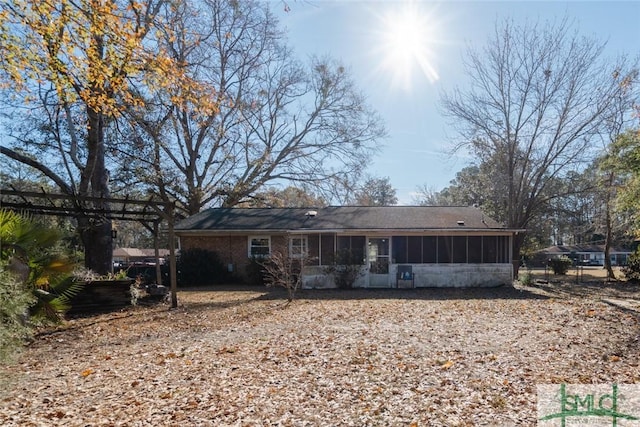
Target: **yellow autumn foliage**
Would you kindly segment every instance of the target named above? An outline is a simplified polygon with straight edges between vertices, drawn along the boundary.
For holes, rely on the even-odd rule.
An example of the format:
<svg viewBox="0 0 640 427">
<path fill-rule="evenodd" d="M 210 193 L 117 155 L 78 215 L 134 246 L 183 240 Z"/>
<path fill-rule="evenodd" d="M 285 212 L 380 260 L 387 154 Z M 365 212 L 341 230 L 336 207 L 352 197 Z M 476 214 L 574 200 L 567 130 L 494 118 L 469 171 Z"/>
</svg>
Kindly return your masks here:
<svg viewBox="0 0 640 427">
<path fill-rule="evenodd" d="M 162 88 L 171 88 L 182 101 L 196 105 L 198 110 L 216 112 L 212 88 L 201 89 L 198 82 L 186 75 L 184 64 L 176 64 L 152 37 L 168 30 L 160 18 L 158 1 L 78 0 L 15 0 L 0 7 L 0 55 L 3 59 L 0 65 L 0 88 L 12 88 L 29 97 L 29 86 L 35 82 L 49 82 L 55 89 L 62 102 L 83 102 L 89 109 L 107 116 L 119 116 L 127 106 L 142 106 L 144 101 L 131 90 L 130 82 L 134 80 L 144 85 L 149 92 Z"/>
</svg>

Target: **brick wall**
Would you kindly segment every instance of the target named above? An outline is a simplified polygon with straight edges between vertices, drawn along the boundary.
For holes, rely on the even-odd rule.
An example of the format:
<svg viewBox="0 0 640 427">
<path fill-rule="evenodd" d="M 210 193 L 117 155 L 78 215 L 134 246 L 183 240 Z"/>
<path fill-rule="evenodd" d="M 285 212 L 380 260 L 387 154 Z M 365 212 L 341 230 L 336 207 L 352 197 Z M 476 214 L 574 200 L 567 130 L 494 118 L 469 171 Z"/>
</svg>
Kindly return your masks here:
<svg viewBox="0 0 640 427">
<path fill-rule="evenodd" d="M 241 280 L 246 278 L 246 270 L 250 262 L 248 254 L 248 235 L 235 235 L 233 236 L 180 236 L 180 246 L 184 249 L 192 249 L 196 248 L 214 251 L 219 255 L 222 262 L 226 265 L 233 264 L 233 275 Z M 272 252 L 286 248 L 286 236 L 271 236 L 271 248 Z"/>
</svg>

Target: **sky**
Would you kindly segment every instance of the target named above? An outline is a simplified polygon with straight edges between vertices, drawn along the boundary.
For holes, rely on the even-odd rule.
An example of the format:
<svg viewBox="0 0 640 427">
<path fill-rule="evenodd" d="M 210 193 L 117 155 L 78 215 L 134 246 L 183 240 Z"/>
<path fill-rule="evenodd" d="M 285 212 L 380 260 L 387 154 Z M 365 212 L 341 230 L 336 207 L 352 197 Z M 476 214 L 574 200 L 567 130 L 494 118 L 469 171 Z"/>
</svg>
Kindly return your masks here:
<svg viewBox="0 0 640 427">
<path fill-rule="evenodd" d="M 384 0 L 273 0 L 272 8 L 288 34 L 290 44 L 299 58 L 303 60 L 313 55 L 328 56 L 340 60 L 350 71 L 358 87 L 366 97 L 368 104 L 381 115 L 388 133 L 382 148 L 368 167 L 368 173 L 377 177 L 388 177 L 396 190 L 400 204 L 412 204 L 419 185 L 437 192 L 446 187 L 459 171 L 473 160 L 465 153 L 451 154 L 451 144 L 455 133 L 440 109 L 441 94 L 455 88 L 466 89 L 469 80 L 463 69 L 463 60 L 468 47 L 481 49 L 488 42 L 497 22 L 512 18 L 516 23 L 556 21 L 567 16 L 580 34 L 608 41 L 605 56 L 615 58 L 618 54 L 640 55 L 640 1 L 474 1 L 449 0 L 444 2 Z"/>
</svg>

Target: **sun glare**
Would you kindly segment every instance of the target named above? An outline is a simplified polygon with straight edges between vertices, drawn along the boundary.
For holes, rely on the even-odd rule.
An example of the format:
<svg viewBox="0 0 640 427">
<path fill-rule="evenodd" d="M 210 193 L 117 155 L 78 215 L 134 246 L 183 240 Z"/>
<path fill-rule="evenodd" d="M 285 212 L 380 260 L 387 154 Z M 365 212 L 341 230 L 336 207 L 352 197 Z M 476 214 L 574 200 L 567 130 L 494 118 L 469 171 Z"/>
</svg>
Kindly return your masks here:
<svg viewBox="0 0 640 427">
<path fill-rule="evenodd" d="M 381 56 L 381 67 L 385 73 L 390 73 L 393 86 L 399 86 L 406 90 L 411 90 L 415 73 L 427 78 L 429 82 L 433 83 L 439 79 L 439 75 L 433 65 L 434 55 L 433 49 L 436 42 L 435 36 L 437 32 L 435 20 L 431 14 L 419 8 L 415 3 L 398 3 L 398 8 L 391 9 L 379 17 L 380 28 L 377 54 Z"/>
</svg>

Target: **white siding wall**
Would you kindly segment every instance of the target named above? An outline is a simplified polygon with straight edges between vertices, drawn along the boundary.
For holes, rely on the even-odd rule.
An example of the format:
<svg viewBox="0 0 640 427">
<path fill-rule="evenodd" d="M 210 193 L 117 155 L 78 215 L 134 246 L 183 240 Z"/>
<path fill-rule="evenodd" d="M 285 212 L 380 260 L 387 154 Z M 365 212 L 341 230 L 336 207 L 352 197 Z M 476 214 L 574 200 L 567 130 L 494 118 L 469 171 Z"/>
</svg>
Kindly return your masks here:
<svg viewBox="0 0 640 427">
<path fill-rule="evenodd" d="M 413 271 L 415 278 L 415 287 L 493 287 L 513 283 L 513 264 L 413 264 Z M 314 289 L 335 288 L 335 284 L 332 278 L 324 275 L 321 267 L 307 266 L 303 278 L 303 289 Z M 397 266 L 393 263 L 390 267 L 389 287 L 395 287 Z M 365 274 L 356 281 L 355 287 L 367 287 L 368 281 Z"/>
<path fill-rule="evenodd" d="M 513 279 L 513 264 L 423 264 L 413 266 L 413 270 L 415 277 L 415 287 L 493 287 L 512 283 Z"/>
</svg>

